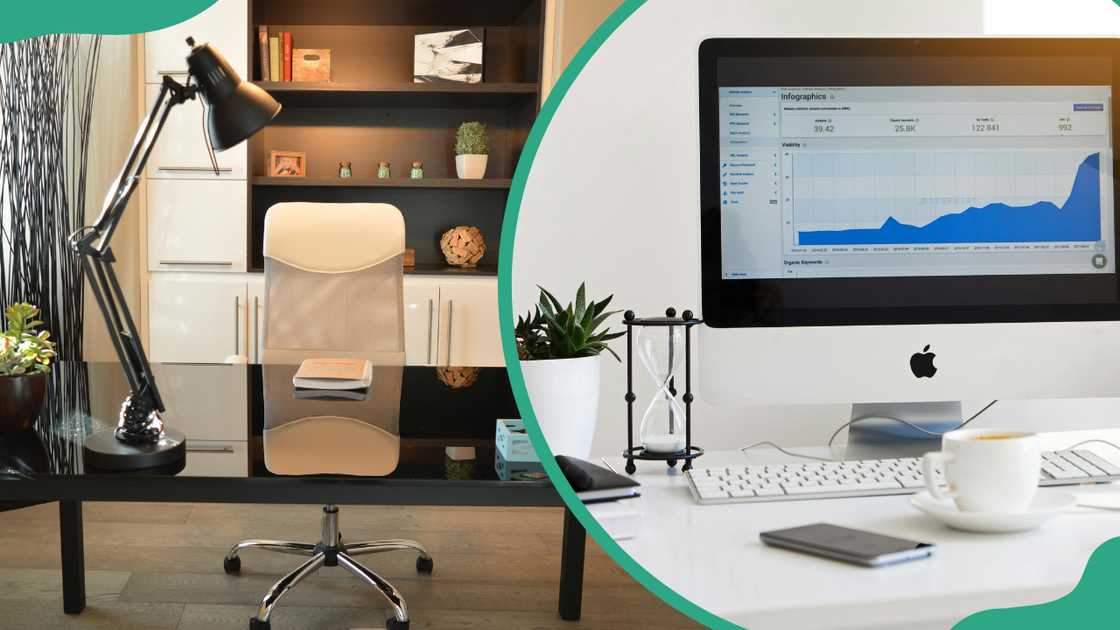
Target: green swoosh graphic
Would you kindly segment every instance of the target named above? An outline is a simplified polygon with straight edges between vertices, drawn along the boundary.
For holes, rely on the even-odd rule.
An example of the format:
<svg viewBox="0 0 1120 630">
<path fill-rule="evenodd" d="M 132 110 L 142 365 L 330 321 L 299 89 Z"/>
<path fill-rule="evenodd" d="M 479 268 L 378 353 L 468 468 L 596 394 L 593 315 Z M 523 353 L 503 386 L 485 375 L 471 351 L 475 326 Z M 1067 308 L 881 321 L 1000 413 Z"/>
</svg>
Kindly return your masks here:
<svg viewBox="0 0 1120 630">
<path fill-rule="evenodd" d="M 176 24 L 196 15 L 213 4 L 215 0 L 114 0 L 103 2 L 92 0 L 45 0 L 33 1 L 6 0 L 3 10 L 3 18 L 0 22 L 0 43 L 53 33 L 114 34 L 128 34 L 152 31 Z"/>
<path fill-rule="evenodd" d="M 723 620 L 693 603 L 662 583 L 626 553 L 603 529 L 588 512 L 560 471 L 539 427 L 531 406 L 520 367 L 514 335 L 514 315 L 512 305 L 512 259 L 517 220 L 530 169 L 542 139 L 563 98 L 582 69 L 607 38 L 632 14 L 644 4 L 645 0 L 626 0 L 591 36 L 580 49 L 556 82 L 531 129 L 513 178 L 503 222 L 499 255 L 499 314 L 504 356 L 512 388 L 527 431 L 546 471 L 565 503 L 590 535 L 607 554 L 642 585 L 661 599 L 701 624 L 716 629 L 740 629 L 737 625 Z"/>
<path fill-rule="evenodd" d="M 1120 627 L 1120 601 L 1116 596 L 1115 584 L 1120 563 L 1120 538 L 1113 538 L 1099 546 L 1090 557 L 1083 575 L 1076 587 L 1067 595 L 1050 603 L 1013 608 L 987 610 L 969 616 L 954 626 L 952 630 L 1051 630 L 1061 628 L 1076 628 L 1084 630 Z"/>
</svg>

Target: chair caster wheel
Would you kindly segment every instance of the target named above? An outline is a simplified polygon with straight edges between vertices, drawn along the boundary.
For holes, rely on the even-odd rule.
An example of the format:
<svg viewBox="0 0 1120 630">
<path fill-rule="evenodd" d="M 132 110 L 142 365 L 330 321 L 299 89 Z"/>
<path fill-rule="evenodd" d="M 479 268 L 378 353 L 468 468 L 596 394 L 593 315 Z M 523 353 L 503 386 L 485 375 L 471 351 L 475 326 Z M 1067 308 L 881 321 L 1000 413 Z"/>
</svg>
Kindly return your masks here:
<svg viewBox="0 0 1120 630">
<path fill-rule="evenodd" d="M 675 468 L 677 464 L 677 460 L 675 459 L 671 459 L 667 460 L 667 463 L 670 468 Z"/>
<path fill-rule="evenodd" d="M 434 562 L 432 558 L 418 557 L 416 561 L 416 569 L 418 573 L 431 575 L 434 568 Z"/>
<path fill-rule="evenodd" d="M 386 630 L 409 630 L 409 621 L 398 621 L 394 616 L 386 620 Z"/>
<path fill-rule="evenodd" d="M 632 460 L 628 460 L 625 469 L 628 474 L 633 475 L 636 470 L 636 466 Z"/>
<path fill-rule="evenodd" d="M 250 619 L 249 626 L 250 630 L 270 630 L 270 621 L 262 621 L 255 617 Z"/>
<path fill-rule="evenodd" d="M 227 558 L 223 559 L 223 567 L 226 574 L 234 575 L 240 573 L 241 564 L 240 557 Z"/>
</svg>

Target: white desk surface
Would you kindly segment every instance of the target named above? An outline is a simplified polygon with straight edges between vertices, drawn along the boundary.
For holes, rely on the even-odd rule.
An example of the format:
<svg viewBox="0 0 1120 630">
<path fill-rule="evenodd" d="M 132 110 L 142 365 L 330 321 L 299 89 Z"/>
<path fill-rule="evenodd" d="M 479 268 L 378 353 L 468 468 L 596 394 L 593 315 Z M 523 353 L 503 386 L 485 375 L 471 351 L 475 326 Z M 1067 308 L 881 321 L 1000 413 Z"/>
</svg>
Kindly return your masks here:
<svg viewBox="0 0 1120 630">
<path fill-rule="evenodd" d="M 1120 512 L 1079 507 L 1054 518 L 1035 531 L 1015 534 L 974 534 L 949 529 L 912 507 L 907 495 L 897 496 L 699 506 L 693 501 L 683 474 L 670 474 L 664 462 L 638 461 L 635 478 L 642 483 L 642 497 L 632 502 L 643 512 L 644 526 L 640 537 L 617 542 L 638 562 L 669 587 L 709 611 L 751 630 L 837 628 L 948 628 L 967 615 L 980 610 L 1046 602 L 1068 593 L 1077 583 L 1092 552 L 1105 541 L 1120 534 Z M 759 540 L 760 531 L 826 522 L 937 544 L 933 558 L 880 568 L 865 568 L 765 546 Z M 694 464 L 702 468 L 732 463 L 797 461 L 761 447 L 744 454 L 737 451 L 709 451 Z M 1084 439 L 1099 438 L 1120 444 L 1120 429 L 1042 434 L 1044 450 L 1062 450 Z M 1069 486 L 1056 489 L 1080 495 L 1114 495 L 1120 505 L 1120 486 L 1104 484 L 1093 486 Z M 1094 444 L 1081 447 L 1117 459 L 1120 454 L 1106 445 Z M 617 471 L 623 472 L 625 461 L 621 457 L 602 460 Z M 796 452 L 826 455 L 828 450 L 797 448 Z"/>
</svg>

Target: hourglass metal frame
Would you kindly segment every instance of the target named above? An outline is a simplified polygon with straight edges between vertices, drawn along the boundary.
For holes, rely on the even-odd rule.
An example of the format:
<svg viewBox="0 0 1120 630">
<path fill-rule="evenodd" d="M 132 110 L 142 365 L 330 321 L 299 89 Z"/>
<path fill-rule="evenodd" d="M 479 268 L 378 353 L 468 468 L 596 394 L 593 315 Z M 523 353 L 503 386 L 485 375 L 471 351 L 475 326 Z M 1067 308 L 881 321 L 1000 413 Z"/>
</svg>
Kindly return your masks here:
<svg viewBox="0 0 1120 630">
<path fill-rule="evenodd" d="M 637 318 L 634 312 L 629 310 L 624 313 L 623 322 L 626 327 L 627 391 L 624 397 L 627 404 L 627 449 L 621 454 L 628 460 L 625 469 L 628 474 L 632 474 L 637 470 L 633 460 L 665 461 L 670 468 L 675 467 L 679 461 L 683 461 L 682 472 L 692 468 L 692 460 L 703 454 L 705 450 L 691 443 L 691 404 L 694 399 L 691 389 L 691 328 L 703 322 L 695 317 L 690 310 L 686 310 L 678 317 L 674 308 L 670 307 L 665 311 L 665 317 Z M 683 450 L 673 453 L 647 452 L 644 446 L 634 446 L 634 414 L 633 407 L 636 400 L 633 383 L 633 329 L 635 327 L 657 327 L 684 326 L 685 348 L 684 364 L 685 374 L 685 389 L 681 399 L 685 407 L 685 446 Z M 669 392 L 675 397 L 677 393 L 675 382 L 676 376 L 672 375 L 669 381 Z"/>
</svg>

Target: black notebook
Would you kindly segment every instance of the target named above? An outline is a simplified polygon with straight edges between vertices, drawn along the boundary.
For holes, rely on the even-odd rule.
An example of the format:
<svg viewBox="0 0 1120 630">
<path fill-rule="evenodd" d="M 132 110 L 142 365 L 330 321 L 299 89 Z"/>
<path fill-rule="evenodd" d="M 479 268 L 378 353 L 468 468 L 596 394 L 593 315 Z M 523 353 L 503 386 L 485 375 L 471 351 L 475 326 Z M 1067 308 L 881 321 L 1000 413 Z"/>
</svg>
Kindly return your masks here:
<svg viewBox="0 0 1120 630">
<path fill-rule="evenodd" d="M 640 484 L 632 479 L 614 472 L 608 469 L 577 458 L 560 455 L 556 457 L 557 464 L 581 500 L 586 503 L 598 502 L 637 497 Z"/>
</svg>

